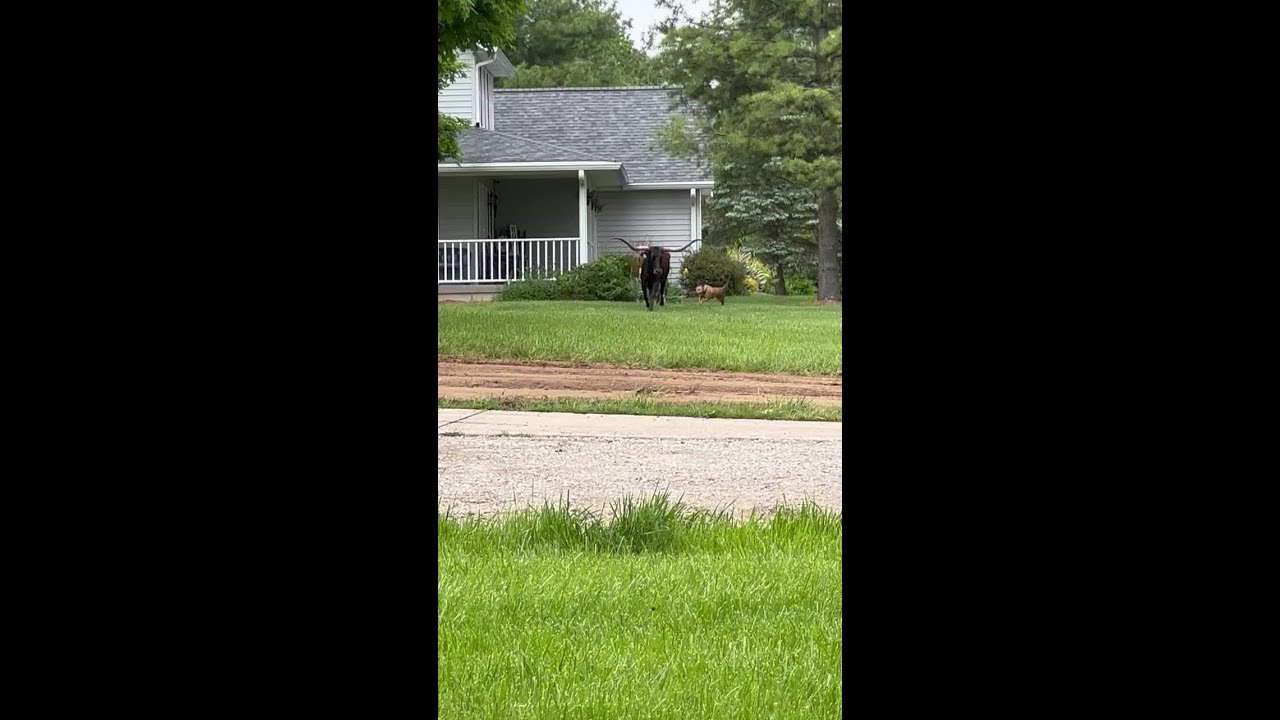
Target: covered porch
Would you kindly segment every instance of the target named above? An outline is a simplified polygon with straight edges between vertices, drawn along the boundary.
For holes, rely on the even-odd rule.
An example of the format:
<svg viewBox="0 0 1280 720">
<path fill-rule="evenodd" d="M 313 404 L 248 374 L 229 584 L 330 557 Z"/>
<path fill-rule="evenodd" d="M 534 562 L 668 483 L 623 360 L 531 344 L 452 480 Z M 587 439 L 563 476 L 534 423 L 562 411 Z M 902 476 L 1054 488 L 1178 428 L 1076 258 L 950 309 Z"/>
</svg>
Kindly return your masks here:
<svg viewBox="0 0 1280 720">
<path fill-rule="evenodd" d="M 495 156 L 494 143 L 506 146 L 507 154 L 518 144 L 500 133 L 475 129 L 467 131 L 472 143 L 463 142 L 465 164 L 438 164 L 438 259 L 437 276 L 439 285 L 499 285 L 532 277 L 552 277 L 595 259 L 600 251 L 596 234 L 597 190 L 621 188 L 627 178 L 621 164 L 586 159 L 524 162 L 478 162 Z M 545 153 L 547 148 L 531 148 Z M 485 143 L 476 146 L 477 137 Z"/>
</svg>

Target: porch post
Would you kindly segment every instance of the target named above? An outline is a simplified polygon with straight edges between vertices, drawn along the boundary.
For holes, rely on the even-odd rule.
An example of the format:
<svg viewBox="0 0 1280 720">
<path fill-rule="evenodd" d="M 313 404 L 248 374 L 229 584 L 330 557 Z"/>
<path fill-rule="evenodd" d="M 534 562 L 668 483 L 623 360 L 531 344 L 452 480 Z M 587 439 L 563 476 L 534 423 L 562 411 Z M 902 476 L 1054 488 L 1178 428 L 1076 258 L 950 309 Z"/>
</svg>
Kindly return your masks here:
<svg viewBox="0 0 1280 720">
<path fill-rule="evenodd" d="M 589 235 L 588 220 L 587 187 L 584 170 L 578 170 L 578 208 L 579 230 L 579 263 L 585 266 L 589 261 Z"/>
<path fill-rule="evenodd" d="M 696 238 L 700 240 L 704 231 L 704 214 L 703 209 L 704 193 L 700 189 L 697 193 L 697 220 L 695 224 Z M 696 251 L 702 248 L 700 241 L 693 249 Z"/>
<path fill-rule="evenodd" d="M 701 230 L 698 225 L 698 219 L 699 203 L 698 192 L 696 188 L 690 188 L 690 197 L 691 201 L 690 216 L 690 242 L 699 238 L 701 234 Z"/>
</svg>

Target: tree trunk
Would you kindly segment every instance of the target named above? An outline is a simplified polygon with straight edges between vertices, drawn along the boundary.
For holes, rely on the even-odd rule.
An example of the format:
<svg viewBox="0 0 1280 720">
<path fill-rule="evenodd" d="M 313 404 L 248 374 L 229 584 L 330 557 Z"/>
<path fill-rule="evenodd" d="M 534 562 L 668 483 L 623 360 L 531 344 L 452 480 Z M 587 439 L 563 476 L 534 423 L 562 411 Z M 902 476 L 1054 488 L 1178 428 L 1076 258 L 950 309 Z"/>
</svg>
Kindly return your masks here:
<svg viewBox="0 0 1280 720">
<path fill-rule="evenodd" d="M 775 295 L 780 296 L 784 296 L 787 294 L 785 284 L 783 265 L 779 264 L 776 266 L 775 283 Z"/>
<path fill-rule="evenodd" d="M 837 205 L 834 190 L 827 189 L 820 192 L 818 199 L 817 213 L 818 219 L 818 300 L 841 300 L 840 263 L 837 254 L 839 249 L 840 239 L 836 222 Z"/>
<path fill-rule="evenodd" d="M 817 207 L 818 225 L 817 229 L 818 241 L 818 300 L 841 300 L 840 265 L 837 253 L 839 249 L 840 238 L 836 224 L 837 212 L 837 204 L 834 189 L 822 189 L 819 194 Z M 829 62 L 819 53 L 816 58 L 815 71 L 816 87 L 829 87 L 828 68 Z M 820 18 L 818 24 L 814 29 L 815 51 L 829 35 L 829 29 L 823 25 L 824 19 Z M 827 7 L 824 2 L 821 8 L 825 11 Z"/>
</svg>

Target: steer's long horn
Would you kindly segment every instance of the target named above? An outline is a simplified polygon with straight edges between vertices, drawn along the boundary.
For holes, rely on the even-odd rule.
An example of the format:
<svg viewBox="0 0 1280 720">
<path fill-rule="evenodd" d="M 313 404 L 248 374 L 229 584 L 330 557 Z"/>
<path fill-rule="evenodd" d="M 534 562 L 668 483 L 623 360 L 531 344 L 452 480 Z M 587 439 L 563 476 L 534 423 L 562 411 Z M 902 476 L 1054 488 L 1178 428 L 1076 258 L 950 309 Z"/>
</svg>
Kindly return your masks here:
<svg viewBox="0 0 1280 720">
<path fill-rule="evenodd" d="M 674 252 L 681 252 L 683 251 L 695 243 L 702 241 L 699 237 Z"/>
<path fill-rule="evenodd" d="M 616 240 L 620 241 L 625 244 L 631 249 L 636 252 L 640 252 L 641 250 L 632 245 L 624 239 L 620 237 L 614 237 L 610 240 Z"/>
</svg>

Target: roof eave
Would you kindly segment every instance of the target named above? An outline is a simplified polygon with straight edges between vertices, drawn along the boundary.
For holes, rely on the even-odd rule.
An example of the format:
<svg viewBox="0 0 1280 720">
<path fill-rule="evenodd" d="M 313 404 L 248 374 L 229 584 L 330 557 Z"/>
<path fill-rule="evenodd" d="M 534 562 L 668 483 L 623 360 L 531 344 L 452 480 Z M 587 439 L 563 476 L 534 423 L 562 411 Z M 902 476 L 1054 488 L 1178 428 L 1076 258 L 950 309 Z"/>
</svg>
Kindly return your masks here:
<svg viewBox="0 0 1280 720">
<path fill-rule="evenodd" d="M 483 50 L 477 51 L 477 60 L 482 62 L 492 60 L 486 67 L 490 74 L 496 77 L 509 77 L 513 75 L 515 70 L 509 59 L 501 49 L 495 48 L 494 52 L 491 54 Z"/>
<path fill-rule="evenodd" d="M 710 180 L 704 181 L 683 181 L 661 182 L 641 182 L 629 184 L 625 189 L 630 190 L 652 190 L 697 189 L 714 189 L 714 182 Z"/>
<path fill-rule="evenodd" d="M 489 175 L 513 175 L 556 172 L 565 173 L 580 171 L 593 173 L 592 186 L 608 189 L 625 188 L 628 182 L 627 170 L 620 162 L 576 162 L 572 161 L 552 162 L 513 162 L 488 163 L 441 163 L 437 165 L 438 175 L 482 176 Z"/>
<path fill-rule="evenodd" d="M 625 174 L 621 163 L 612 162 L 545 161 L 547 162 L 510 162 L 488 163 L 438 163 L 438 173 L 459 173 L 471 170 L 487 170 L 505 172 L 545 172 L 549 170 L 616 170 L 621 171 Z"/>
</svg>

